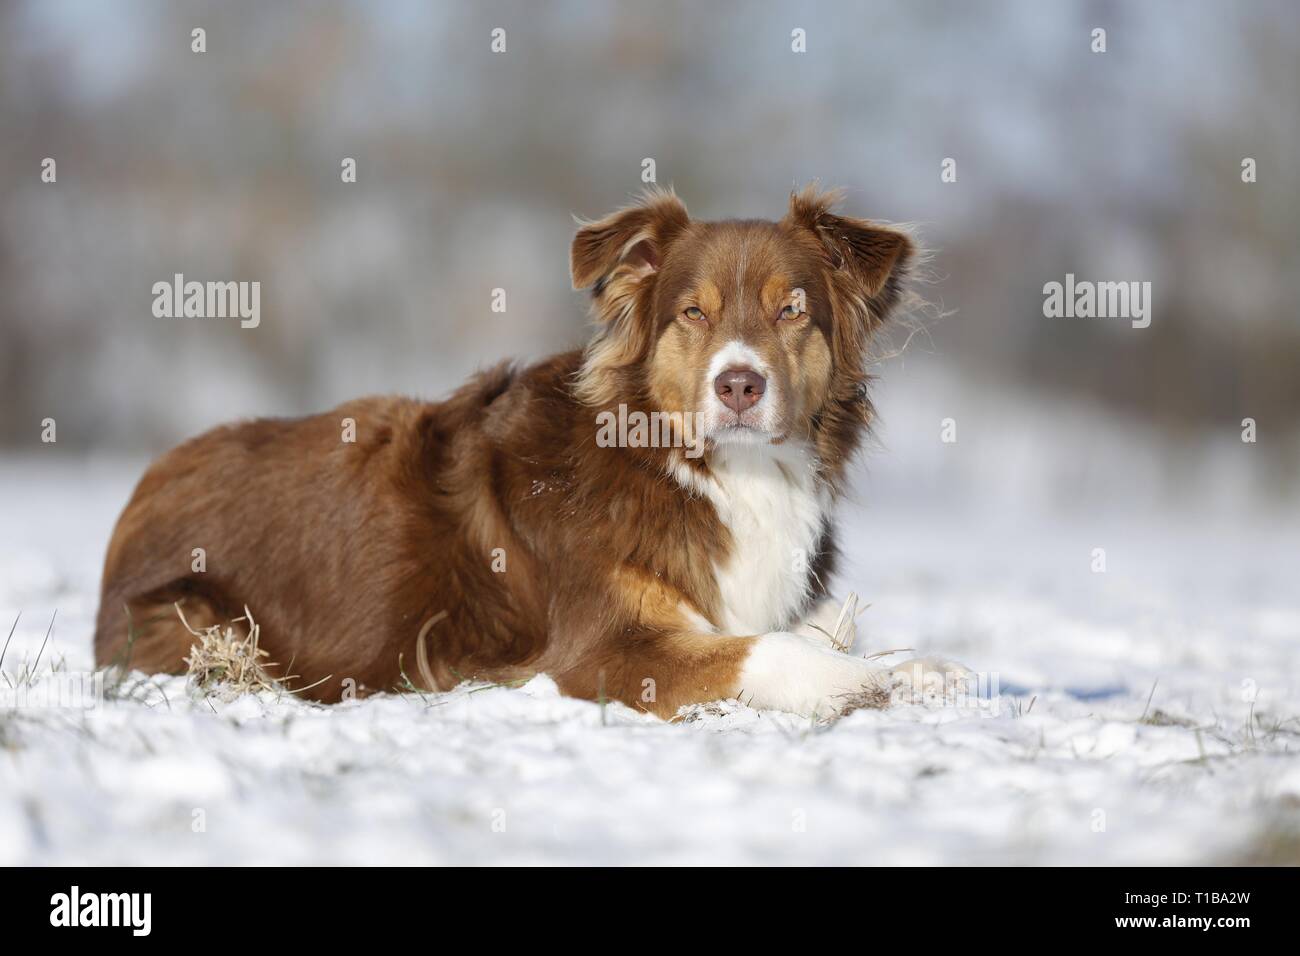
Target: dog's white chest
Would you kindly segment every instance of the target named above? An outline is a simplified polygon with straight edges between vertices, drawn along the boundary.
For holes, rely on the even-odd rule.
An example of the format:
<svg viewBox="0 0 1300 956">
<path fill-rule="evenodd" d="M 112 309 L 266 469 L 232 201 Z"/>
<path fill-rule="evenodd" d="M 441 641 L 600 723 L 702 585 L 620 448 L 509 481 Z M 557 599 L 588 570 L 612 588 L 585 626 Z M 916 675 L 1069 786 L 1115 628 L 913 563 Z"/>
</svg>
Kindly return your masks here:
<svg viewBox="0 0 1300 956">
<path fill-rule="evenodd" d="M 721 599 L 721 619 L 717 623 L 725 634 L 751 634 L 788 629 L 807 599 L 811 566 L 816 558 L 830 501 L 823 485 L 816 481 L 808 453 L 802 449 L 755 445 L 719 447 L 712 461 L 712 480 L 707 483 L 707 493 L 732 539 L 731 553 L 713 568 Z"/>
</svg>

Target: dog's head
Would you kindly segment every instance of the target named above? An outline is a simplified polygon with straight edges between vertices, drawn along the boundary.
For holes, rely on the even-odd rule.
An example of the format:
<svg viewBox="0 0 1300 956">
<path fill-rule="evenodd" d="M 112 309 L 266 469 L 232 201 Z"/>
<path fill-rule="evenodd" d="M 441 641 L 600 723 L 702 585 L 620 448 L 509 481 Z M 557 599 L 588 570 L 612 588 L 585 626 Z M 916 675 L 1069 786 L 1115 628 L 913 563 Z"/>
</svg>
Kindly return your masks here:
<svg viewBox="0 0 1300 956">
<path fill-rule="evenodd" d="M 695 222 L 672 192 L 653 191 L 638 204 L 581 227 L 572 244 L 571 269 L 574 288 L 592 288 L 598 331 L 587 349 L 578 381 L 578 395 L 592 406 L 607 407 L 620 402 L 647 404 L 652 410 L 692 414 L 708 443 L 780 443 L 794 439 L 851 452 L 870 413 L 865 391 L 868 340 L 897 303 L 914 245 L 898 230 L 831 212 L 836 196 L 809 188 L 792 196 L 787 214 L 779 221 Z"/>
</svg>

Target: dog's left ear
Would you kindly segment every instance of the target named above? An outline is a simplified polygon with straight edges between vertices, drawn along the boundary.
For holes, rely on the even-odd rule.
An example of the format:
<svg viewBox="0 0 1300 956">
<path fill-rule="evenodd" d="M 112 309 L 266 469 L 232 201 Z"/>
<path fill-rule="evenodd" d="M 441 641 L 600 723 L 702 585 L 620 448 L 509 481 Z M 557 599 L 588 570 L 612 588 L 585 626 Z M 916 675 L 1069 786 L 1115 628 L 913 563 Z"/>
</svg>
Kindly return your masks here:
<svg viewBox="0 0 1300 956">
<path fill-rule="evenodd" d="M 913 241 L 902 231 L 865 220 L 842 216 L 831 211 L 841 197 L 837 192 L 820 192 L 814 185 L 792 194 L 785 223 L 810 230 L 821 243 L 837 282 L 848 286 L 847 291 L 871 304 L 876 319 L 883 319 L 896 302 L 902 281 L 914 256 Z"/>
</svg>

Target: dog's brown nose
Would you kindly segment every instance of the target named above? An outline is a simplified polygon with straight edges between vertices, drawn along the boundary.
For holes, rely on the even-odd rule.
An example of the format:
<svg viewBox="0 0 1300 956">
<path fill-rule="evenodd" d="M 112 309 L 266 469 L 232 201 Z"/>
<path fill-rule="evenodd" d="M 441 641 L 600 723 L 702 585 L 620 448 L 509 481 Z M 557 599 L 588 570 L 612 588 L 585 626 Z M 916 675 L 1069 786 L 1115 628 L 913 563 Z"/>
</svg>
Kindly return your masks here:
<svg viewBox="0 0 1300 956">
<path fill-rule="evenodd" d="M 747 367 L 724 370 L 715 380 L 715 392 L 725 405 L 738 413 L 742 412 L 756 404 L 765 393 L 766 381 L 762 376 Z"/>
</svg>

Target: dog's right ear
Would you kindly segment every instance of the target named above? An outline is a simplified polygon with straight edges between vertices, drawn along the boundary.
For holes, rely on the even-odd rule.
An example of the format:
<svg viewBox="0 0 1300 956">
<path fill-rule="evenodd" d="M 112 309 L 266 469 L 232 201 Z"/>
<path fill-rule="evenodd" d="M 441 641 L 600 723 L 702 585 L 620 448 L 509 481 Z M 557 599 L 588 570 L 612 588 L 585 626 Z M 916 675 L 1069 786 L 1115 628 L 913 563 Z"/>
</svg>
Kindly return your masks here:
<svg viewBox="0 0 1300 956">
<path fill-rule="evenodd" d="M 571 249 L 571 278 L 574 289 L 593 287 L 598 296 L 616 272 L 629 279 L 636 281 L 658 270 L 668 245 L 690 222 L 686 208 L 671 190 L 654 189 L 647 192 L 638 203 L 620 210 L 600 220 L 582 224 L 574 238 Z"/>
<path fill-rule="evenodd" d="M 653 324 L 646 314 L 655 284 L 650 279 L 659 269 L 671 243 L 691 222 L 684 206 L 671 191 L 655 189 L 646 193 L 637 204 L 618 211 L 603 219 L 581 225 L 571 246 L 571 276 L 574 289 L 593 288 L 592 314 L 598 329 L 586 349 L 576 380 L 576 394 L 587 403 L 598 406 L 609 404 L 620 394 L 625 394 L 624 380 L 629 370 L 645 357 L 651 343 Z"/>
</svg>

